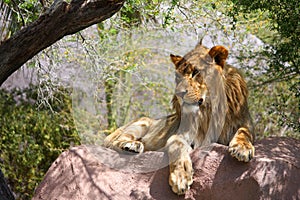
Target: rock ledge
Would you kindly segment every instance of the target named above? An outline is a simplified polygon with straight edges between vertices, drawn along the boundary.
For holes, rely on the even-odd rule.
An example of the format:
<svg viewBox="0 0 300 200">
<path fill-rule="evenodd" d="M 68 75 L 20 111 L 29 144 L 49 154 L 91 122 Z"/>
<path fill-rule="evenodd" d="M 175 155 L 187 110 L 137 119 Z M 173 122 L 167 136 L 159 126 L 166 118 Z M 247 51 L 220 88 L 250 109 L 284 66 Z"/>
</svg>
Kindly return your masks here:
<svg viewBox="0 0 300 200">
<path fill-rule="evenodd" d="M 154 172 L 140 173 L 112 169 L 101 163 L 99 159 L 89 153 L 87 146 L 79 146 L 71 149 L 61 154 L 57 160 L 53 163 L 43 180 L 36 190 L 33 200 L 98 200 L 114 199 L 121 200 L 132 199 L 141 200 L 155 199 L 159 200 L 194 199 L 231 200 L 280 199 L 300 199 L 300 141 L 290 138 L 285 138 L 273 137 L 256 142 L 256 157 L 249 163 L 243 163 L 239 162 L 230 156 L 227 152 L 227 147 L 219 144 L 213 144 L 210 151 L 204 151 L 197 149 L 191 154 L 195 170 L 194 181 L 190 191 L 184 196 L 178 196 L 173 194 L 168 184 L 168 166 Z M 156 152 L 149 152 L 144 155 L 145 159 L 155 156 L 163 157 L 163 154 Z M 102 148 L 103 153 L 107 153 L 113 156 L 119 156 L 116 152 Z"/>
</svg>

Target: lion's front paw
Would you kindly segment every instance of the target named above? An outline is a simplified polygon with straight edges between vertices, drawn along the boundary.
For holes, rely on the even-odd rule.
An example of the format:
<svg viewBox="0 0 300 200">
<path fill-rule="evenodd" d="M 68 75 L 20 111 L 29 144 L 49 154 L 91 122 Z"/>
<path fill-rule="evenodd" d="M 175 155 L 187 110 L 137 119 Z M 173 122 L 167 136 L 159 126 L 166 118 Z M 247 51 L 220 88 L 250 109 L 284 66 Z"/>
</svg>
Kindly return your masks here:
<svg viewBox="0 0 300 200">
<path fill-rule="evenodd" d="M 255 149 L 251 142 L 244 139 L 239 139 L 233 138 L 229 145 L 229 152 L 232 156 L 236 158 L 240 161 L 248 162 L 254 157 Z"/>
<path fill-rule="evenodd" d="M 189 161 L 187 161 L 183 163 L 184 166 L 177 167 L 170 173 L 169 182 L 169 183 L 172 188 L 173 192 L 179 195 L 181 195 L 185 193 L 186 191 L 190 189 L 190 186 L 193 182 L 193 172 L 192 163 Z"/>
<path fill-rule="evenodd" d="M 137 153 L 141 153 L 144 152 L 144 146 L 142 142 L 136 141 L 125 141 L 120 144 L 121 149 L 125 151 Z"/>
</svg>

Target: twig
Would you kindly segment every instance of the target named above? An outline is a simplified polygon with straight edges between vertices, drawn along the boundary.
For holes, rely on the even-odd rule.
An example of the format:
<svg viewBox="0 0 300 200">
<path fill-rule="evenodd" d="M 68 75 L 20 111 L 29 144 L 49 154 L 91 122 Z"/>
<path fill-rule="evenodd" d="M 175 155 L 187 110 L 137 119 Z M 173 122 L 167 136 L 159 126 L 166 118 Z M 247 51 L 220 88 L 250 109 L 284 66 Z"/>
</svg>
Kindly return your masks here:
<svg viewBox="0 0 300 200">
<path fill-rule="evenodd" d="M 21 17 L 22 23 L 24 27 L 25 25 L 25 21 L 22 14 L 20 9 L 19 8 L 19 7 L 15 1 L 13 0 L 12 0 L 13 4 L 17 7 L 18 12 Z"/>
</svg>

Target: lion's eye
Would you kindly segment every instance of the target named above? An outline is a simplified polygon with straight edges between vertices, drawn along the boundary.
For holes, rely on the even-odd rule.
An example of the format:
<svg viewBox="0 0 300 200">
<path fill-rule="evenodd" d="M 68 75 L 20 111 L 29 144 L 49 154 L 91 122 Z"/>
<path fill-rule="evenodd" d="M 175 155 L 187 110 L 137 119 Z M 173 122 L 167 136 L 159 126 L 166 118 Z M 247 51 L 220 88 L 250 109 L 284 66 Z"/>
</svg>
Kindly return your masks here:
<svg viewBox="0 0 300 200">
<path fill-rule="evenodd" d="M 199 70 L 195 69 L 194 70 L 192 74 L 192 77 L 195 77 L 199 72 Z"/>
</svg>

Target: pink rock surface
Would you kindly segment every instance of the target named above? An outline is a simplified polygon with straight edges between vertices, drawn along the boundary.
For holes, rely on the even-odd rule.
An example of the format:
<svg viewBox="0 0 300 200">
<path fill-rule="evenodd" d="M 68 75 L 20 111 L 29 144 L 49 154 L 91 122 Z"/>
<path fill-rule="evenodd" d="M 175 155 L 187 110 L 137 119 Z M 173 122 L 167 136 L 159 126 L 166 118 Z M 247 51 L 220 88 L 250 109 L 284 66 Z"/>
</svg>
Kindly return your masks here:
<svg viewBox="0 0 300 200">
<path fill-rule="evenodd" d="M 36 190 L 33 200 L 61 200 L 65 199 L 80 200 L 115 200 L 136 199 L 141 200 L 156 199 L 160 200 L 193 199 L 231 200 L 280 199 L 300 199 L 300 141 L 289 138 L 269 138 L 256 142 L 256 157 L 249 163 L 243 163 L 238 161 L 230 156 L 227 151 L 227 147 L 219 144 L 213 144 L 211 150 L 207 151 L 197 149 L 191 154 L 195 170 L 194 181 L 190 191 L 184 196 L 176 196 L 171 190 L 168 183 L 168 166 L 153 172 L 142 173 L 138 173 L 130 171 L 122 171 L 110 168 L 105 165 L 84 146 L 75 147 L 61 154 L 57 160 L 51 166 L 43 180 Z M 160 152 L 149 152 L 142 155 L 144 159 L 150 160 L 154 157 L 161 158 L 165 155 Z M 102 148 L 101 152 L 115 159 L 122 157 L 117 153 L 108 149 Z M 128 168 L 139 167 L 137 163 L 128 163 Z"/>
</svg>

